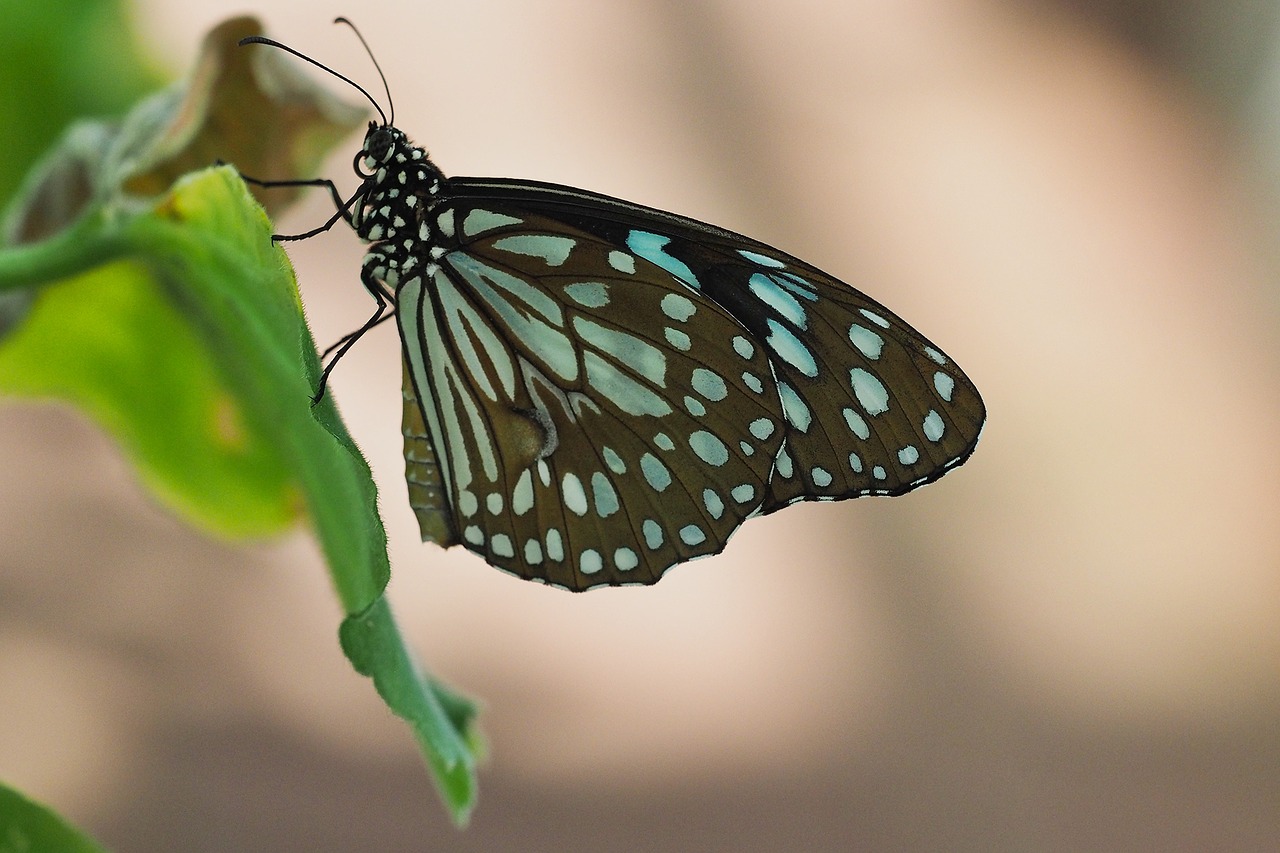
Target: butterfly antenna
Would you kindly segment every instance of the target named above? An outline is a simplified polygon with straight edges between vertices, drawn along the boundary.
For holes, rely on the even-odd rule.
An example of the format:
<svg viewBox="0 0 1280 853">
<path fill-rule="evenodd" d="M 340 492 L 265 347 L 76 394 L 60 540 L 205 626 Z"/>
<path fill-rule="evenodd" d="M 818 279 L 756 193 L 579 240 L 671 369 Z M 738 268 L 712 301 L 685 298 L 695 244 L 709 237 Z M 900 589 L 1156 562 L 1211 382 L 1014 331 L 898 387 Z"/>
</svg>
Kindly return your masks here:
<svg viewBox="0 0 1280 853">
<path fill-rule="evenodd" d="M 344 24 L 351 28 L 367 52 L 384 85 L 384 90 L 388 99 L 390 118 L 387 124 L 394 124 L 394 105 L 390 89 L 385 76 L 368 44 L 354 24 L 345 17 L 340 16 L 334 19 L 335 24 Z"/>
<path fill-rule="evenodd" d="M 353 80 L 296 50 L 274 40 L 259 36 L 252 36 L 241 39 L 237 46 L 244 46 L 248 44 L 263 44 L 283 50 L 308 62 L 351 85 L 368 99 L 382 119 L 384 125 L 389 124 L 387 116 L 373 97 L 361 86 Z"/>
</svg>

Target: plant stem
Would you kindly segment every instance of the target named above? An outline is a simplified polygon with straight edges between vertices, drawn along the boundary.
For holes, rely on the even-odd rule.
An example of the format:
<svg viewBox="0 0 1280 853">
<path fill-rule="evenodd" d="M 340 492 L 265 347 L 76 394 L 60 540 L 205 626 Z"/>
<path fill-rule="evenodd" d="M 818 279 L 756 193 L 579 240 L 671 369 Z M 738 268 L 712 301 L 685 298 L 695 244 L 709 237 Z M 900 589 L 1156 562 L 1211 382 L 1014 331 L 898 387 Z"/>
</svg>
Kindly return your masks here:
<svg viewBox="0 0 1280 853">
<path fill-rule="evenodd" d="M 129 249 L 119 229 L 109 225 L 101 215 L 91 213 L 81 218 L 69 228 L 43 241 L 0 249 L 0 293 L 38 287 L 49 284 L 122 257 Z"/>
</svg>

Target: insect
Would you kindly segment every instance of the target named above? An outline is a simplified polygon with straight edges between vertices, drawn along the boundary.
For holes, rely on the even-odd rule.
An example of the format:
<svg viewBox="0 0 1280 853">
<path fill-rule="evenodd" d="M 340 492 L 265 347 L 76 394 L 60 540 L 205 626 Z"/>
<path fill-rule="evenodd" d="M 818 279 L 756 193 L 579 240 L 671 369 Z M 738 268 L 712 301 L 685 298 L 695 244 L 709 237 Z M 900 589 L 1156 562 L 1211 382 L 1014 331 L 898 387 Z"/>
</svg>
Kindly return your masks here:
<svg viewBox="0 0 1280 853">
<path fill-rule="evenodd" d="M 607 585 L 652 584 L 675 564 L 720 552 L 743 521 L 802 501 L 902 494 L 939 478 L 972 455 L 986 415 L 978 390 L 950 358 L 883 305 L 809 264 L 750 238 L 702 222 L 584 190 L 533 181 L 448 177 L 395 125 L 390 90 L 379 67 L 391 116 L 357 83 L 277 41 L 252 36 L 244 40 L 284 50 L 351 84 L 373 104 L 381 120 L 371 122 L 353 166 L 362 183 L 346 201 L 328 179 L 286 183 L 328 187 L 338 210 L 324 226 L 285 239 L 309 238 L 345 219 L 368 245 L 359 274 L 377 309 L 365 324 L 339 341 L 321 377 L 319 396 L 335 363 L 363 334 L 394 313 L 403 345 L 405 458 L 410 500 L 425 541 L 463 546 L 508 573 L 576 591 Z"/>
</svg>

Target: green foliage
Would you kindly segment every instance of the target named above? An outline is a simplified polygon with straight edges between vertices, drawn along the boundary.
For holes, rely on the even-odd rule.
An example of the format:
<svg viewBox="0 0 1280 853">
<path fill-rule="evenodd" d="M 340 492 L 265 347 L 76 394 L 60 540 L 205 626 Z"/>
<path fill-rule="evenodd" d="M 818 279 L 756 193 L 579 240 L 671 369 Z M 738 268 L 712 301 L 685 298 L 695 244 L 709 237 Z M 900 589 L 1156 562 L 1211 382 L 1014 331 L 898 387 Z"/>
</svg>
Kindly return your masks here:
<svg viewBox="0 0 1280 853">
<path fill-rule="evenodd" d="M 473 805 L 475 797 L 475 763 L 482 746 L 472 724 L 478 710 L 473 702 L 432 679 L 420 674 L 398 632 L 385 599 L 381 598 L 364 613 L 345 619 L 340 633 L 343 650 L 357 671 L 373 679 L 380 695 L 391 710 L 408 721 L 433 771 L 442 796 L 454 815 L 463 821 Z"/>
<path fill-rule="evenodd" d="M 279 452 L 259 433 L 247 428 L 238 403 L 225 386 L 210 353 L 165 292 L 163 283 L 136 262 L 126 260 L 97 267 L 40 294 L 35 308 L 0 350 L 0 386 L 6 393 L 32 397 L 55 397 L 75 403 L 115 436 L 133 459 L 148 487 L 184 517 L 205 528 L 233 536 L 263 535 L 280 531 L 296 519 L 300 502 Z"/>
<path fill-rule="evenodd" d="M 103 853 L 104 849 L 44 806 L 29 799 L 0 783 L 0 853 Z"/>
<path fill-rule="evenodd" d="M 119 123 L 88 122 L 74 126 L 26 180 L 4 223 L 9 247 L 0 252 L 0 393 L 64 399 L 80 407 L 116 437 L 155 496 L 193 524 L 225 536 L 258 536 L 280 530 L 304 514 L 315 528 L 346 616 L 340 631 L 341 645 L 356 669 L 371 678 L 390 708 L 409 722 L 455 821 L 465 824 L 476 797 L 474 706 L 418 669 L 383 597 L 390 570 L 370 472 L 329 398 L 310 404 L 320 367 L 286 253 L 270 241 L 271 222 L 232 166 L 191 169 L 222 158 L 257 176 L 283 178 L 309 175 L 322 151 L 360 122 L 361 112 L 332 100 L 266 51 L 235 50 L 235 41 L 262 28 L 251 19 L 234 19 L 211 32 L 197 69 L 185 83 L 143 100 Z"/>
<path fill-rule="evenodd" d="M 155 87 L 162 79 L 156 70 L 140 59 L 122 4 L 100 0 L 60 0 L 56 3 L 30 3 L 23 0 L 0 0 L 0 81 L 22 81 L 21 85 L 0 85 L 0 151 L 6 152 L 0 166 L 0 201 L 9 199 L 22 176 L 71 121 L 87 115 L 111 115 L 120 113 L 146 91 Z"/>
</svg>

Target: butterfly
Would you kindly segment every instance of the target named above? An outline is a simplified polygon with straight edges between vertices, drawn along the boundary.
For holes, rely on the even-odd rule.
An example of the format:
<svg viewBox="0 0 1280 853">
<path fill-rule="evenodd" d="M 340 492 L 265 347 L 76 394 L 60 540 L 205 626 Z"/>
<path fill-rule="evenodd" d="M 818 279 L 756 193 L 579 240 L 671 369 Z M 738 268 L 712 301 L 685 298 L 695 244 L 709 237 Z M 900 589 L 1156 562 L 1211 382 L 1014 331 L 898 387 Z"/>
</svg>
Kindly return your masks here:
<svg viewBox="0 0 1280 853">
<path fill-rule="evenodd" d="M 577 591 L 603 586 L 655 583 L 675 564 L 718 553 L 744 521 L 805 500 L 832 501 L 868 495 L 899 495 L 937 479 L 970 458 L 986 417 L 977 388 L 949 356 L 883 305 L 806 262 L 748 237 L 702 222 L 596 193 L 554 184 L 499 178 L 448 177 L 395 124 L 390 92 L 380 68 L 391 116 L 357 83 L 277 41 L 252 36 L 244 40 L 284 50 L 357 87 L 378 111 L 353 164 L 361 185 L 346 201 L 328 179 L 284 183 L 329 187 L 338 210 L 324 226 L 285 239 L 309 238 L 345 219 L 368 245 L 359 277 L 377 305 L 365 325 L 341 340 L 321 377 L 319 395 L 335 363 L 365 332 L 394 315 L 403 345 L 404 451 L 409 495 L 424 541 L 461 546 L 518 577 Z"/>
</svg>

